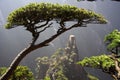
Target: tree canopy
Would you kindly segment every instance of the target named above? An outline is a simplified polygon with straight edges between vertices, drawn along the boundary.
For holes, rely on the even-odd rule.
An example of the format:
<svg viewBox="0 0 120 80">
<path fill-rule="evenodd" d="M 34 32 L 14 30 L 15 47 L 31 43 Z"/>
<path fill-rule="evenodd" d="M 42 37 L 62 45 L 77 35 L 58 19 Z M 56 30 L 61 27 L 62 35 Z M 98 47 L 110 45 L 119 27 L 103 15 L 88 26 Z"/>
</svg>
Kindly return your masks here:
<svg viewBox="0 0 120 80">
<path fill-rule="evenodd" d="M 77 63 L 83 65 L 81 66 L 91 67 L 99 69 L 107 70 L 108 69 L 109 71 L 110 68 L 115 66 L 114 62 L 115 61 L 111 59 L 110 56 L 103 54 L 104 55 L 97 56 L 93 56 L 89 58 L 87 57 L 86 57 L 81 61 Z"/>
<path fill-rule="evenodd" d="M 92 11 L 80 8 L 74 7 L 75 6 L 63 5 L 56 4 L 44 3 L 32 3 L 28 5 L 27 5 L 16 10 L 11 13 L 10 14 L 8 17 L 8 22 L 7 20 L 6 28 L 12 28 L 18 26 L 25 25 L 23 26 L 28 27 L 28 24 L 37 24 L 44 21 L 56 20 L 57 21 L 59 20 L 63 22 L 63 23 L 67 21 L 76 21 L 76 20 L 80 22 L 84 22 L 86 21 L 90 23 L 96 21 L 96 22 L 98 21 L 100 23 L 106 23 L 106 21 L 103 16 Z"/>
<path fill-rule="evenodd" d="M 112 51 L 112 53 L 117 54 L 119 54 L 120 52 L 120 48 L 119 50 L 120 46 L 120 31 L 116 29 L 112 31 L 112 32 L 105 36 L 105 40 L 104 40 L 108 45 L 107 46 L 108 50 Z"/>
<path fill-rule="evenodd" d="M 13 75 L 11 76 L 9 80 L 35 80 L 32 72 L 27 66 L 18 66 L 16 70 L 15 70 Z M 2 74 L 4 74 L 7 69 L 6 67 L 1 67 L 0 70 L 0 76 L 1 78 Z"/>
</svg>

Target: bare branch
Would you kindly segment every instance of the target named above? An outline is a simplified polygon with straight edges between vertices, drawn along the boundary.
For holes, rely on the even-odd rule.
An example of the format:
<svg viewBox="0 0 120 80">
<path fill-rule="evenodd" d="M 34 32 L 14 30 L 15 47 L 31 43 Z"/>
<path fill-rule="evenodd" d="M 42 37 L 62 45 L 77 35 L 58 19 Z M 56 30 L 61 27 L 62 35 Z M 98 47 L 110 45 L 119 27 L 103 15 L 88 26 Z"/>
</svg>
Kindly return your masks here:
<svg viewBox="0 0 120 80">
<path fill-rule="evenodd" d="M 47 20 L 46 23 L 39 26 L 35 26 L 35 29 L 41 28 L 45 26 L 49 23 L 49 20 Z"/>
<path fill-rule="evenodd" d="M 54 23 L 50 23 L 50 24 L 40 31 L 38 32 L 40 33 L 44 31 L 52 25 Z"/>
<path fill-rule="evenodd" d="M 115 80 L 120 79 L 120 68 L 118 59 L 117 59 L 115 54 L 114 54 L 110 56 L 112 60 L 113 59 L 115 63 L 115 69 L 117 72 L 117 79 Z"/>
</svg>

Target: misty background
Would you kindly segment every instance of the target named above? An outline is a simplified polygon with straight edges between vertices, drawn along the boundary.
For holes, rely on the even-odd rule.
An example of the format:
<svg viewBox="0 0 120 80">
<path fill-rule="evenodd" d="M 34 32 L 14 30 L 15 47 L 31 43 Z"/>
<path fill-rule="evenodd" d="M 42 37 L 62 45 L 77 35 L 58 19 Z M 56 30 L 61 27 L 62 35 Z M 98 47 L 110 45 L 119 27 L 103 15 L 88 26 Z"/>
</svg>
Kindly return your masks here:
<svg viewBox="0 0 120 80">
<path fill-rule="evenodd" d="M 106 47 L 103 40 L 104 40 L 104 36 L 109 33 L 113 30 L 115 29 L 119 29 L 120 31 L 120 2 L 112 1 L 108 0 L 102 1 L 99 0 L 95 2 L 91 2 L 85 1 L 78 2 L 75 0 L 11 0 L 0 0 L 0 67 L 7 66 L 9 66 L 12 61 L 19 52 L 23 49 L 28 46 L 32 38 L 31 33 L 30 33 L 23 28 L 22 26 L 8 30 L 4 28 L 4 24 L 6 23 L 7 15 L 8 17 L 9 13 L 16 9 L 25 5 L 32 2 L 47 2 L 52 3 L 67 4 L 81 8 L 89 9 L 101 14 L 108 20 L 108 24 L 88 24 L 87 27 L 84 27 L 73 29 L 63 34 L 56 39 L 51 43 L 50 42 L 50 46 L 38 49 L 32 52 L 31 54 L 27 55 L 21 63 L 23 65 L 25 65 L 32 69 L 33 73 L 36 65 L 35 60 L 37 57 L 48 56 L 52 55 L 58 48 L 63 48 L 66 46 L 68 39 L 69 35 L 73 34 L 76 38 L 77 45 L 79 52 L 80 58 L 82 59 L 85 57 L 89 57 L 95 55 L 99 55 L 105 53 L 105 54 L 109 54 L 107 51 Z M 99 70 L 91 69 L 86 69 L 90 72 L 91 72 L 100 78 L 100 80 L 112 80 L 109 75 L 103 73 Z M 57 31 L 53 28 L 51 28 L 48 30 L 39 36 L 40 37 L 38 41 L 41 41 L 49 37 L 54 33 Z M 103 76 L 102 78 L 99 76 Z M 56 23 L 55 26 L 57 26 Z M 100 73 L 97 72 L 99 71 Z"/>
</svg>

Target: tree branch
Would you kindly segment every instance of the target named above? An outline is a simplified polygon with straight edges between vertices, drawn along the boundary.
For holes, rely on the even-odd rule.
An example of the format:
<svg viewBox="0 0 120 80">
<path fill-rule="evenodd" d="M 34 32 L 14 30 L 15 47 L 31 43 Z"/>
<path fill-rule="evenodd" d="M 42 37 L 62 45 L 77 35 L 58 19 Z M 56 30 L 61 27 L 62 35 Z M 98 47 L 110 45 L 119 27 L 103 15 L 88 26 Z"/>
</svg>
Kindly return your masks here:
<svg viewBox="0 0 120 80">
<path fill-rule="evenodd" d="M 38 32 L 40 33 L 44 31 L 52 25 L 54 23 L 50 23 L 50 24 L 40 31 Z"/>
<path fill-rule="evenodd" d="M 38 32 L 37 30 L 34 34 L 33 32 L 34 35 L 32 40 L 30 44 L 31 46 L 36 44 L 34 43 L 36 42 L 38 38 L 40 33 L 44 31 L 52 25 L 54 23 L 50 23 L 50 24 L 40 31 Z M 33 29 L 36 30 L 38 29 Z"/>
<path fill-rule="evenodd" d="M 41 28 L 45 26 L 49 23 L 49 20 L 47 20 L 46 23 L 39 26 L 36 26 L 35 29 Z"/>
<path fill-rule="evenodd" d="M 117 75 L 119 79 L 120 77 L 120 68 L 118 63 L 119 63 L 117 59 L 115 61 L 115 65 L 116 71 L 118 72 Z"/>
<path fill-rule="evenodd" d="M 48 46 L 51 41 L 52 41 L 60 35 L 65 32 L 73 28 L 75 28 L 81 26 L 82 24 L 81 23 L 77 24 L 79 23 L 75 24 L 68 28 L 62 30 L 58 33 L 57 33 L 49 38 L 38 44 L 34 45 L 35 50 L 36 49 L 42 46 Z"/>
</svg>

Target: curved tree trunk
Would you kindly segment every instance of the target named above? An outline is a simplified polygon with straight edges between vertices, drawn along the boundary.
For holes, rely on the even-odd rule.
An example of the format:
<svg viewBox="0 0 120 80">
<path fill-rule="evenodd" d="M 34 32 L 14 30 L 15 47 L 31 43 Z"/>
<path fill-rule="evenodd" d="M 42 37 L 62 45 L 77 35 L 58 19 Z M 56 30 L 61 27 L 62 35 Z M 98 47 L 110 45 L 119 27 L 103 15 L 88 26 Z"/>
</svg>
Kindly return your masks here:
<svg viewBox="0 0 120 80">
<path fill-rule="evenodd" d="M 29 47 L 22 50 L 16 57 L 11 64 L 6 73 L 2 76 L 0 80 L 8 80 L 14 71 L 17 67 L 20 62 L 26 55 L 32 51 L 33 51 L 32 47 L 30 45 Z"/>
</svg>

